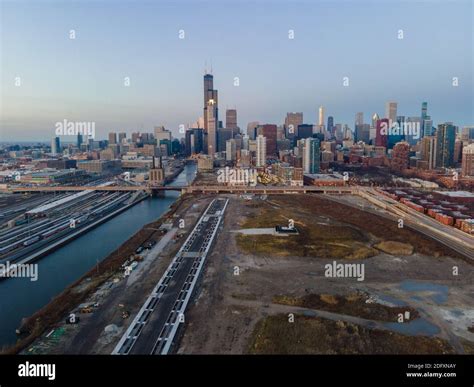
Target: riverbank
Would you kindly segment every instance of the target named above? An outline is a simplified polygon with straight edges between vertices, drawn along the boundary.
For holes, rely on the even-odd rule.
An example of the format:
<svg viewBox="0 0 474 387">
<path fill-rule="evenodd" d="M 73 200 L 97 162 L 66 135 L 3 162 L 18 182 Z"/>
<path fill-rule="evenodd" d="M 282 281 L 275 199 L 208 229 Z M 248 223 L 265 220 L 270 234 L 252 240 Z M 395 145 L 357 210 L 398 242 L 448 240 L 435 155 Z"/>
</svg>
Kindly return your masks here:
<svg viewBox="0 0 474 387">
<path fill-rule="evenodd" d="M 186 197 L 179 197 L 159 219 L 146 225 L 111 253 L 99 264 L 91 269 L 54 298 L 47 304 L 28 318 L 21 324 L 19 340 L 14 345 L 5 347 L 0 352 L 2 354 L 17 354 L 30 345 L 38 338 L 54 325 L 66 318 L 69 312 L 82 302 L 99 287 L 114 276 L 131 255 L 133 255 L 138 247 L 143 245 L 152 240 L 159 241 L 163 234 L 158 230 L 162 225 L 172 218 L 176 211 L 178 211 Z"/>
</svg>

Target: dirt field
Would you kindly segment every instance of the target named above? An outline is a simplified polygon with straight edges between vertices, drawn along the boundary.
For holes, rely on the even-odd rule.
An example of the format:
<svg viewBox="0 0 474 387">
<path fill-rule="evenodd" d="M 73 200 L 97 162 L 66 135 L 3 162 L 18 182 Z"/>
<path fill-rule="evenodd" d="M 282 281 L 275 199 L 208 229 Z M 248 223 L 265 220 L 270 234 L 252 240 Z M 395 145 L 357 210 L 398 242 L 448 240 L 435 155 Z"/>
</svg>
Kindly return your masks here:
<svg viewBox="0 0 474 387">
<path fill-rule="evenodd" d="M 472 351 L 474 336 L 468 329 L 472 324 L 474 283 L 472 265 L 461 259 L 448 248 L 408 229 L 401 230 L 385 219 L 328 201 L 318 196 L 287 195 L 283 196 L 269 196 L 267 200 L 256 198 L 249 202 L 232 195 L 224 220 L 224 226 L 208 259 L 200 290 L 186 315 L 186 325 L 177 353 L 217 353 L 232 354 L 280 351 L 286 353 L 337 353 L 334 344 L 344 347 L 338 353 L 349 353 L 349 348 L 355 348 L 355 353 L 439 353 Z M 262 329 L 269 317 L 284 315 L 287 322 L 289 314 L 317 320 L 306 323 L 318 326 L 317 332 L 334 332 L 334 323 L 344 323 L 344 330 L 327 338 L 323 334 L 317 347 L 312 345 L 289 347 L 278 339 L 286 330 L 276 335 L 270 334 L 268 346 L 256 348 L 258 332 L 267 335 L 268 331 Z M 283 306 L 276 297 L 303 300 L 310 295 L 332 295 L 337 301 L 355 294 L 366 294 L 371 300 L 371 306 L 342 303 L 323 307 L 321 303 L 309 302 Z M 325 276 L 325 265 L 335 261 L 343 263 L 359 263 L 365 265 L 365 279 L 361 282 L 354 278 L 330 278 Z M 234 231 L 243 229 L 287 225 L 292 218 L 301 234 L 285 237 L 266 235 L 242 235 Z M 376 249 L 374 245 L 388 241 L 401 242 L 407 255 L 388 254 Z M 353 325 L 362 333 L 355 337 L 342 333 Z M 458 266 L 460 275 L 452 276 L 453 266 Z M 371 252 L 358 255 L 360 251 Z"/>
</svg>

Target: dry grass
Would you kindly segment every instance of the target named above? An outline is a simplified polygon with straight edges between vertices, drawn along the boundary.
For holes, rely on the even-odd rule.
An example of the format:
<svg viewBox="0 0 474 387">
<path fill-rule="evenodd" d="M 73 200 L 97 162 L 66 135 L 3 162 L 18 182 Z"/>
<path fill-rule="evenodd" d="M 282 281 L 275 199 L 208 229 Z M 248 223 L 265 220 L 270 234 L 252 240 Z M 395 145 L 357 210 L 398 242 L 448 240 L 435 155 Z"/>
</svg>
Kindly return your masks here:
<svg viewBox="0 0 474 387">
<path fill-rule="evenodd" d="M 297 315 L 294 322 L 290 323 L 287 315 L 276 315 L 264 318 L 258 322 L 250 339 L 249 352 L 253 354 L 441 354 L 454 353 L 453 348 L 444 340 L 422 336 L 407 336 L 387 331 L 377 330 L 370 330 L 357 325 L 340 321 L 334 321 L 321 318 L 313 318 Z"/>
<path fill-rule="evenodd" d="M 384 241 L 375 245 L 374 247 L 386 253 L 393 255 L 404 255 L 404 256 L 413 254 L 413 250 L 414 250 L 412 245 L 405 243 L 393 241 Z"/>
</svg>

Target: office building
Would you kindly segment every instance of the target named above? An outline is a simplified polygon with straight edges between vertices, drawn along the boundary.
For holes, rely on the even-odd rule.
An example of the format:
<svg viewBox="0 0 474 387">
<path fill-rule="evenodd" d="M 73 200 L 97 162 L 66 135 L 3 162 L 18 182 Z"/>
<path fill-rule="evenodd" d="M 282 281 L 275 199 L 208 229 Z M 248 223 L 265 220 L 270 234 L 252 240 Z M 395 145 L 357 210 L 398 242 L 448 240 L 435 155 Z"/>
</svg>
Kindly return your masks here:
<svg viewBox="0 0 474 387">
<path fill-rule="evenodd" d="M 266 144 L 267 146 L 266 138 L 262 135 L 258 135 L 256 139 L 256 167 L 264 167 L 266 164 L 266 157 L 267 153 Z"/>
<path fill-rule="evenodd" d="M 454 152 L 456 132 L 456 127 L 451 123 L 439 124 L 436 132 L 437 144 L 437 167 L 445 168 L 449 168 L 454 167 Z"/>
<path fill-rule="evenodd" d="M 227 109 L 226 112 L 226 123 L 225 127 L 229 129 L 236 129 L 238 128 L 237 121 L 237 110 L 235 109 Z"/>
<path fill-rule="evenodd" d="M 463 147 L 462 155 L 462 160 L 461 175 L 464 177 L 474 177 L 474 143 Z"/>
</svg>

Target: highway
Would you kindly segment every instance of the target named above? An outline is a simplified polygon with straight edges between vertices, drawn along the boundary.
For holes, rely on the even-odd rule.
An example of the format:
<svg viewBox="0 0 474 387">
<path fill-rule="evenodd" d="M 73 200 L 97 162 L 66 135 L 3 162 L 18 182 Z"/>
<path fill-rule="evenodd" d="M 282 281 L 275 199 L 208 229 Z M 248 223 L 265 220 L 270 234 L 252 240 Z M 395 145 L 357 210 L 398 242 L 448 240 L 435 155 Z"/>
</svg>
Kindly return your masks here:
<svg viewBox="0 0 474 387">
<path fill-rule="evenodd" d="M 204 266 L 205 260 L 214 240 L 228 203 L 228 199 L 217 198 L 213 200 L 205 211 L 158 283 L 114 349 L 113 354 L 168 354 L 180 324 L 184 322 L 185 310 Z"/>
</svg>

